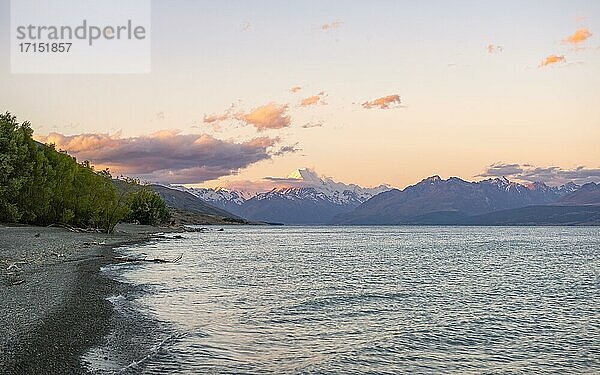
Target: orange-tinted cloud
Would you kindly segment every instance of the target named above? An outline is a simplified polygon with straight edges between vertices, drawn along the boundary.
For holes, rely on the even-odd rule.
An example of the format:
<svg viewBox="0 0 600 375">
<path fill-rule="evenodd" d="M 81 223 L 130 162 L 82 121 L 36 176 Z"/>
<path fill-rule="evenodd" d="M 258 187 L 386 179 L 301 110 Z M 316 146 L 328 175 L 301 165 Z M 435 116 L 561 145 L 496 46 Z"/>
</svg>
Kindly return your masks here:
<svg viewBox="0 0 600 375">
<path fill-rule="evenodd" d="M 81 160 L 88 160 L 99 168 L 110 168 L 113 172 L 140 178 L 147 181 L 170 183 L 197 183 L 236 173 L 239 170 L 259 161 L 269 159 L 273 156 L 296 151 L 295 146 L 274 148 L 280 142 L 278 138 L 260 137 L 243 142 L 219 140 L 207 134 L 199 135 L 191 134 L 185 135 L 173 130 L 166 130 L 146 136 L 123 138 L 118 134 L 113 135 L 103 134 L 83 134 L 70 136 L 54 133 L 38 138 L 39 142 L 55 144 L 57 148 L 65 151 Z"/>
<path fill-rule="evenodd" d="M 263 131 L 269 129 L 280 129 L 289 126 L 291 122 L 290 116 L 286 114 L 289 105 L 278 105 L 274 103 L 270 103 L 259 107 L 248 113 L 243 113 L 243 112 L 236 114 L 236 119 L 240 120 L 255 127 L 259 131 Z"/>
<path fill-rule="evenodd" d="M 592 36 L 592 33 L 586 28 L 580 28 L 573 34 L 569 36 L 565 39 L 563 41 L 564 43 L 573 44 L 575 45 L 581 43 L 585 41 Z"/>
<path fill-rule="evenodd" d="M 492 45 L 494 44 L 488 44 L 487 48 L 487 52 L 490 54 L 498 53 L 502 52 L 503 48 L 502 46 Z"/>
<path fill-rule="evenodd" d="M 336 29 L 342 26 L 343 22 L 339 21 L 334 21 L 334 22 L 327 24 L 323 24 L 318 28 L 323 31 L 327 31 L 332 29 Z"/>
<path fill-rule="evenodd" d="M 374 108 L 385 109 L 389 109 L 394 107 L 400 105 L 401 99 L 399 95 L 395 94 L 394 95 L 390 95 L 362 103 L 363 108 L 368 109 Z"/>
<path fill-rule="evenodd" d="M 290 87 L 290 91 L 293 93 L 296 93 L 302 89 L 300 86 L 295 86 L 291 88 Z"/>
<path fill-rule="evenodd" d="M 552 55 L 548 56 L 543 60 L 539 66 L 541 67 L 557 63 L 562 62 L 566 62 L 566 60 L 564 56 L 563 56 Z"/>
<path fill-rule="evenodd" d="M 300 105 L 303 106 L 307 106 L 319 104 L 325 104 L 322 100 L 322 99 L 325 94 L 324 92 L 321 92 L 316 95 L 305 98 L 301 100 Z"/>
<path fill-rule="evenodd" d="M 204 123 L 211 124 L 216 123 L 227 120 L 231 118 L 230 114 L 226 113 L 222 114 L 212 115 L 209 116 L 205 115 L 203 121 Z"/>
</svg>

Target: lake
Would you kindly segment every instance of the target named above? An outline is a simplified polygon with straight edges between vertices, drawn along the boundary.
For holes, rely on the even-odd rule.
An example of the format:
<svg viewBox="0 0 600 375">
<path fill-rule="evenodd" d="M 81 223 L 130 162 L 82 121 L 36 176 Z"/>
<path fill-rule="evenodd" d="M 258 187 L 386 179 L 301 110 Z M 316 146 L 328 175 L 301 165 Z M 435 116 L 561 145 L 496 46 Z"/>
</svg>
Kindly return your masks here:
<svg viewBox="0 0 600 375">
<path fill-rule="evenodd" d="M 206 232 L 182 234 L 183 238 L 157 241 L 118 250 L 129 255 L 144 253 L 150 257 L 173 258 L 183 253 L 181 262 L 170 264 L 126 264 L 110 266 L 104 272 L 119 280 L 147 287 L 149 291 L 128 304 L 159 322 L 166 329 L 154 333 L 157 347 L 135 366 L 135 372 L 150 374 L 179 373 L 184 374 L 207 373 L 290 374 L 309 373 L 358 374 L 513 372 L 517 371 L 571 373 L 600 372 L 600 228 L 594 227 L 319 227 L 225 226 L 222 232 L 211 226 Z"/>
</svg>

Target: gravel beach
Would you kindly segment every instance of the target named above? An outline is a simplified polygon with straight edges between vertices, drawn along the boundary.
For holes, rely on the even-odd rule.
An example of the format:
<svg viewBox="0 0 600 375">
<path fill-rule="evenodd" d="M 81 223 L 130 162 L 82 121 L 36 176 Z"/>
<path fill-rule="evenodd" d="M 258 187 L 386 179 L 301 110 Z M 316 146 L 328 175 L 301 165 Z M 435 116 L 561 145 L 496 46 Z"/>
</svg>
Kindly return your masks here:
<svg viewBox="0 0 600 375">
<path fill-rule="evenodd" d="M 141 330 L 139 325 L 153 325 L 149 319 L 141 319 L 131 322 L 115 323 L 114 310 L 107 297 L 126 293 L 127 286 L 114 281 L 102 275 L 99 268 L 113 262 L 113 248 L 126 244 L 146 241 L 161 232 L 173 231 L 173 229 L 133 225 L 118 225 L 114 234 L 86 233 L 76 233 L 60 228 L 0 225 L 0 374 L 81 374 L 90 372 L 81 364 L 81 356 L 89 349 L 99 344 L 111 331 L 115 331 L 115 324 L 123 324 L 117 329 L 122 336 Z M 124 361 L 136 358 L 136 346 L 123 350 L 127 357 Z M 127 342 L 127 337 L 121 337 L 120 341 Z"/>
</svg>

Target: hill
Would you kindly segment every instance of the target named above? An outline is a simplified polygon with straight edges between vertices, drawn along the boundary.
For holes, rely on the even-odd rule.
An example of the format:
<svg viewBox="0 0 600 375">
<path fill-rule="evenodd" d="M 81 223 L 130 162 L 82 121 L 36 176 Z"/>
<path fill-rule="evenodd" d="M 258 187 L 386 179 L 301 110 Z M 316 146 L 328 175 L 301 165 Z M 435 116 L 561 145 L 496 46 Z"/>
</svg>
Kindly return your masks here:
<svg viewBox="0 0 600 375">
<path fill-rule="evenodd" d="M 554 204 L 572 194 L 577 187 L 571 184 L 558 187 L 551 187 L 539 182 L 525 186 L 502 178 L 489 179 L 477 182 L 470 182 L 454 177 L 444 180 L 437 176 L 432 176 L 402 190 L 393 190 L 379 194 L 356 208 L 350 213 L 339 215 L 331 222 L 335 224 L 367 225 L 386 224 L 461 224 L 466 223 L 477 224 L 472 218 L 498 211 L 507 210 L 536 205 L 540 206 Z M 517 210 L 514 214 L 521 212 Z"/>
<path fill-rule="evenodd" d="M 150 185 L 149 187 L 161 196 L 170 210 L 172 218 L 177 224 L 196 224 L 200 225 L 207 224 L 221 224 L 244 223 L 249 223 L 240 217 L 219 208 L 213 206 L 207 203 L 195 196 L 187 192 L 170 188 L 162 185 Z"/>
<path fill-rule="evenodd" d="M 195 211 L 221 216 L 228 215 L 263 222 L 291 224 L 383 225 L 415 224 L 428 225 L 522 225 L 538 223 L 542 225 L 558 225 L 596 223 L 595 210 L 580 206 L 600 204 L 600 185 L 592 183 L 580 186 L 572 182 L 556 188 L 539 182 L 524 185 L 501 178 L 472 182 L 453 177 L 445 180 L 437 176 L 432 176 L 402 190 L 381 186 L 374 188 L 363 188 L 357 185 L 339 183 L 327 178 L 321 178 L 311 170 L 301 169 L 280 180 L 290 186 L 252 195 L 246 192 L 221 189 L 171 187 L 171 189 L 189 194 L 180 197 L 177 204 L 169 203 L 185 210 L 192 205 L 203 205 Z M 556 206 L 563 206 L 572 208 L 552 208 Z M 173 200 L 164 195 L 166 201 Z"/>
</svg>

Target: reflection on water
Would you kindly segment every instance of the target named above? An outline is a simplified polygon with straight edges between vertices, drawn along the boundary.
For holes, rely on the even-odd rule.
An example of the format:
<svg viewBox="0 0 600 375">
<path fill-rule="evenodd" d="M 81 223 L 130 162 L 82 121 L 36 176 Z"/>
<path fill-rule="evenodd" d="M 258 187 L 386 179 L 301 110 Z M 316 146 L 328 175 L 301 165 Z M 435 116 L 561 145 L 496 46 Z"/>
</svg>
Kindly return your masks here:
<svg viewBox="0 0 600 375">
<path fill-rule="evenodd" d="M 598 228 L 346 227 L 237 227 L 226 227 L 224 232 L 186 233 L 183 238 L 159 242 L 127 250 L 167 258 L 185 253 L 181 262 L 174 264 L 148 264 L 120 269 L 120 277 L 130 282 L 150 285 L 153 291 L 137 300 L 137 306 L 170 325 L 177 333 L 144 362 L 143 373 L 359 373 L 525 371 L 575 373 L 600 371 L 600 232 Z"/>
</svg>

